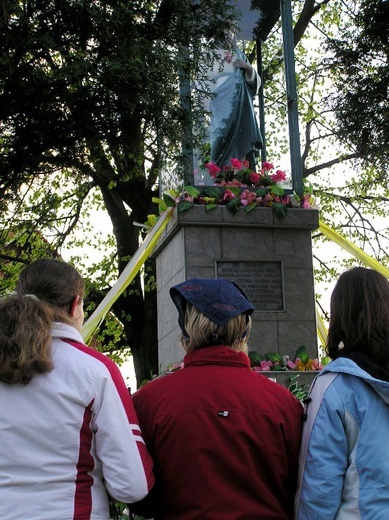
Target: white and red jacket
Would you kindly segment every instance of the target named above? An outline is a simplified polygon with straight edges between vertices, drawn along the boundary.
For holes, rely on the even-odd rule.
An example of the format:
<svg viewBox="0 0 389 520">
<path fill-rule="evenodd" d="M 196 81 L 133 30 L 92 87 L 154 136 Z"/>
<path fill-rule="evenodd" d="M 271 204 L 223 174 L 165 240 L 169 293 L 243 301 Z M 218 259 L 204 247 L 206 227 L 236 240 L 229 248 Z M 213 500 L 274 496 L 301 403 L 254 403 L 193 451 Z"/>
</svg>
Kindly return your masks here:
<svg viewBox="0 0 389 520">
<path fill-rule="evenodd" d="M 130 396 L 118 367 L 106 356 L 84 345 L 81 337 L 76 329 L 68 325 L 56 323 L 53 327 L 52 353 L 54 368 L 51 372 L 35 375 L 27 385 L 0 383 L 0 520 L 23 518 L 33 520 L 109 520 L 109 499 L 130 503 L 141 499 L 147 494 L 153 484 L 152 462 L 144 443 Z"/>
</svg>

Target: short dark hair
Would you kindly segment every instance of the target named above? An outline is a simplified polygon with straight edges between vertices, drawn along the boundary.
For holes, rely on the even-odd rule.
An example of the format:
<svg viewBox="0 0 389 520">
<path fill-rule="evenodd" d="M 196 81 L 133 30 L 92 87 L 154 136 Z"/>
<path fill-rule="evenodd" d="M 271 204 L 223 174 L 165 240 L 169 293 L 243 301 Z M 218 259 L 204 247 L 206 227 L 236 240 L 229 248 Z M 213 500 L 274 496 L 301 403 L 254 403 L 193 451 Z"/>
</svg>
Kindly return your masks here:
<svg viewBox="0 0 389 520">
<path fill-rule="evenodd" d="M 374 270 L 361 267 L 355 267 L 345 272 L 340 276 L 332 294 L 330 310 L 330 320 L 327 344 L 327 353 L 333 359 L 355 352 L 363 353 L 373 361 L 389 361 L 389 282 L 383 275 Z"/>
</svg>

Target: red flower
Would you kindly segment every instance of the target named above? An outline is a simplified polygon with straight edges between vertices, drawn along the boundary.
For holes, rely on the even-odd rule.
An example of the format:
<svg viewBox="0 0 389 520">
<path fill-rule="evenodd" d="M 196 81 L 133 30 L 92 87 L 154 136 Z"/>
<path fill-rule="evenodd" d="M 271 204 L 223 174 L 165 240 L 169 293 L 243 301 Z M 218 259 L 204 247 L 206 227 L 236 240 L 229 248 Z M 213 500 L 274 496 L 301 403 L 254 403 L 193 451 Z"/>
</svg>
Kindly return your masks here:
<svg viewBox="0 0 389 520">
<path fill-rule="evenodd" d="M 267 172 L 273 169 L 274 169 L 274 165 L 271 163 L 267 162 L 263 162 L 262 164 L 262 168 L 264 172 Z"/>
<path fill-rule="evenodd" d="M 210 162 L 205 165 L 205 166 L 212 177 L 212 178 L 216 178 L 216 177 L 221 170 L 217 165 L 212 162 Z"/>
<path fill-rule="evenodd" d="M 260 175 L 256 173 L 252 172 L 254 173 L 251 173 L 249 179 L 250 177 L 250 182 L 255 185 L 258 185 L 260 180 Z"/>
<path fill-rule="evenodd" d="M 286 180 L 286 173 L 281 170 L 277 170 L 276 173 L 270 176 L 272 180 L 276 183 Z"/>
<path fill-rule="evenodd" d="M 233 159 L 230 159 L 231 165 L 232 165 L 234 169 L 238 169 L 239 170 L 243 169 L 243 165 L 242 162 L 235 158 L 231 158 Z"/>
</svg>

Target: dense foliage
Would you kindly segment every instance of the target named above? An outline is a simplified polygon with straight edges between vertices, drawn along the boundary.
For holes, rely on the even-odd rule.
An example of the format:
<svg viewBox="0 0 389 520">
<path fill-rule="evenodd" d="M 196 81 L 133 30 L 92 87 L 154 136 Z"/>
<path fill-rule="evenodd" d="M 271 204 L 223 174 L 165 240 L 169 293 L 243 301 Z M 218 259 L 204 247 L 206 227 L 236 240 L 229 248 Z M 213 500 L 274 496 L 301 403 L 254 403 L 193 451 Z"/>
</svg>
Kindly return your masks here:
<svg viewBox="0 0 389 520">
<path fill-rule="evenodd" d="M 201 80 L 209 50 L 225 38 L 225 28 L 233 28 L 237 13 L 226 9 L 228 1 L 163 0 L 122 2 L 115 0 L 2 0 L 0 7 L 0 258 L 2 265 L 2 291 L 10 288 L 20 266 L 43 253 L 71 257 L 88 280 L 90 309 L 101 300 L 142 240 L 142 228 L 133 223 L 143 223 L 156 210 L 151 197 L 157 194 L 160 173 L 174 163 L 176 176 L 181 180 L 186 170 L 185 154 L 192 138 L 189 130 L 201 113 L 201 106 L 188 96 L 188 78 L 192 75 Z M 387 218 L 387 124 L 388 112 L 383 93 L 388 76 L 387 49 L 387 26 L 383 15 L 387 2 L 368 0 L 329 0 L 319 3 L 309 0 L 292 3 L 293 9 L 302 157 L 305 177 L 311 182 L 322 217 L 382 262 L 387 262 L 388 229 L 376 217 Z M 151 260 L 145 267 L 143 284 L 140 275 L 116 304 L 101 339 L 107 349 L 131 348 L 139 381 L 159 370 L 157 359 L 155 273 Z M 268 156 L 287 171 L 286 107 L 279 21 L 275 16 L 263 45 L 263 72 Z M 344 267 L 336 254 L 328 258 L 328 246 L 323 256 L 316 237 L 314 250 L 318 281 L 327 279 Z M 96 210 L 108 216 L 108 228 L 96 219 Z M 253 7 L 264 3 L 260 0 L 253 0 Z"/>
<path fill-rule="evenodd" d="M 207 43 L 224 37 L 224 23 L 232 25 L 234 12 L 226 10 L 226 2 L 212 1 L 199 3 L 165 0 L 160 2 L 136 1 L 129 2 L 76 0 L 71 2 L 64 0 L 32 1 L 6 0 L 1 4 L 0 37 L 0 204 L 11 219 L 2 226 L 2 245 L 8 243 L 10 234 L 49 233 L 52 249 L 59 251 L 79 221 L 88 222 L 89 204 L 103 206 L 110 216 L 115 243 L 113 253 L 120 272 L 138 247 L 141 231 L 133 222 L 144 222 L 153 210 L 152 195 L 157 193 L 157 184 L 163 158 L 178 160 L 181 154 L 181 137 L 188 119 L 188 111 L 178 94 L 183 83 L 179 73 L 187 66 L 187 41 Z M 153 266 L 151 262 L 146 268 L 146 285 L 138 277 L 124 296 L 117 302 L 114 311 L 123 328 L 122 342 L 130 344 L 140 380 L 157 368 L 155 325 L 156 316 Z M 93 270 L 98 270 L 101 292 L 107 291 L 114 275 L 112 267 L 113 258 L 108 256 L 103 263 L 98 250 L 101 240 L 94 243 Z M 17 262 L 31 258 L 29 249 L 19 247 L 11 251 Z M 200 58 L 200 51 L 192 56 L 194 66 Z M 82 247 L 83 236 L 77 235 L 77 246 Z"/>
<path fill-rule="evenodd" d="M 387 181 L 389 172 L 388 168 L 389 150 L 389 111 L 388 96 L 389 74 L 389 3 L 383 0 L 363 0 L 358 8 L 351 12 L 351 5 L 349 19 L 342 28 L 342 32 L 328 40 L 329 62 L 337 91 L 330 98 L 336 118 L 339 136 L 346 141 L 352 150 L 369 162 L 379 167 L 378 174 L 382 180 Z"/>
</svg>

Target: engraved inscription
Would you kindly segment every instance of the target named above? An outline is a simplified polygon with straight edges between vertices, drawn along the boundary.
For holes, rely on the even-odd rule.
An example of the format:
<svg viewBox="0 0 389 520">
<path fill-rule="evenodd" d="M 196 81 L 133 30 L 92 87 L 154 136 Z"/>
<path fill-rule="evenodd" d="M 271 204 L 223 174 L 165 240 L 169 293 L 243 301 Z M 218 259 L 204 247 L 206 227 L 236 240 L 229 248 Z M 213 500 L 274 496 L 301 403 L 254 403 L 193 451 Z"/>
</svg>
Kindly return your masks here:
<svg viewBox="0 0 389 520">
<path fill-rule="evenodd" d="M 241 261 L 216 261 L 216 274 L 217 278 L 226 278 L 236 283 L 244 290 L 256 311 L 284 311 L 284 304 L 282 280 L 282 269 L 281 262 Z"/>
</svg>

